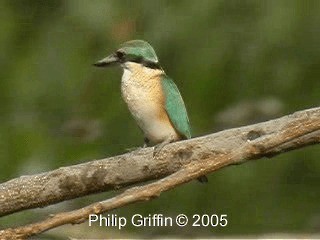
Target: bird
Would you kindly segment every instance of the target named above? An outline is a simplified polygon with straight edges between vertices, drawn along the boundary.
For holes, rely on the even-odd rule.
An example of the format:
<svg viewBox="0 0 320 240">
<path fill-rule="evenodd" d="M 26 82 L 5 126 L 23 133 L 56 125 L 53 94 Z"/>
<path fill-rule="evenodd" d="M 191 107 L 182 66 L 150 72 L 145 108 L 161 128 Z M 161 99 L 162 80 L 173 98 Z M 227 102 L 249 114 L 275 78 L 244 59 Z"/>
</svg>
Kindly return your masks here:
<svg viewBox="0 0 320 240">
<path fill-rule="evenodd" d="M 185 105 L 180 93 L 176 85 L 173 81 L 165 72 L 161 66 L 155 51 L 149 43 L 143 40 L 131 40 L 120 45 L 120 48 L 111 54 L 93 64 L 95 67 L 107 67 L 116 65 L 120 65 L 123 69 L 123 73 L 121 81 L 121 94 L 123 99 L 126 103 L 133 117 L 144 134 L 144 147 L 155 145 L 154 156 L 166 145 L 172 142 L 191 138 L 191 132 L 189 120 Z M 201 182 L 208 182 L 207 176 L 202 176 L 197 179 Z"/>
</svg>

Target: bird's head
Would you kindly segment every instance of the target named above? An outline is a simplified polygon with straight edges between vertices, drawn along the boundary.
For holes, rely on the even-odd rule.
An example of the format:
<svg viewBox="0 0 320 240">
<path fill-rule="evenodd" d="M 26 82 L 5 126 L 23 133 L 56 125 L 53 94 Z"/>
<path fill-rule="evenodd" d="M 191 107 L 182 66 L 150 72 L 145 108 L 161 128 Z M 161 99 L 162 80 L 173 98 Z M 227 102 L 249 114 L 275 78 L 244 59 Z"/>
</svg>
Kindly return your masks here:
<svg viewBox="0 0 320 240">
<path fill-rule="evenodd" d="M 132 62 L 139 63 L 148 67 L 155 68 L 160 68 L 159 62 L 155 52 L 151 45 L 147 42 L 142 40 L 132 40 L 122 44 L 118 50 L 94 64 L 94 66 L 101 67 L 105 67 L 114 65 L 119 64 L 123 66 L 128 62 Z"/>
</svg>

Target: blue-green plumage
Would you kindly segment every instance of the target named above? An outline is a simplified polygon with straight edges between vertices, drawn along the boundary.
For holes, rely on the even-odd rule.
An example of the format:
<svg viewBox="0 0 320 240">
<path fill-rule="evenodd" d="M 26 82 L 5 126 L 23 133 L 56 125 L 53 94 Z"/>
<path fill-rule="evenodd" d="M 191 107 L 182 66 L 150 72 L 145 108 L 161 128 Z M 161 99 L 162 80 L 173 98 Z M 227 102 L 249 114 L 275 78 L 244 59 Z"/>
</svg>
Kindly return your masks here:
<svg viewBox="0 0 320 240">
<path fill-rule="evenodd" d="M 189 139 L 191 138 L 191 134 L 190 125 L 187 113 L 184 102 L 176 85 L 167 75 L 164 75 L 164 76 L 162 80 L 162 86 L 165 99 L 165 108 L 170 120 L 172 123 L 177 132 L 181 135 L 182 139 Z"/>
</svg>

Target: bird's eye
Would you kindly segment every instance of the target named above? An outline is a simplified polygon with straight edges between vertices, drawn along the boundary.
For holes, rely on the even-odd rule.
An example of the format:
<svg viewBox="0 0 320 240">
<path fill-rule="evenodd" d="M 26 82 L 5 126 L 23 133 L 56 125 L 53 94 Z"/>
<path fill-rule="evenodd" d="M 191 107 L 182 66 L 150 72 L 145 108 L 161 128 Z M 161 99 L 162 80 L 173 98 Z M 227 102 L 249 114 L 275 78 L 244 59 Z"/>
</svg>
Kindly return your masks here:
<svg viewBox="0 0 320 240">
<path fill-rule="evenodd" d="M 121 51 L 117 51 L 116 54 L 118 58 L 119 59 L 123 59 L 123 58 L 125 55 L 125 53 Z"/>
</svg>

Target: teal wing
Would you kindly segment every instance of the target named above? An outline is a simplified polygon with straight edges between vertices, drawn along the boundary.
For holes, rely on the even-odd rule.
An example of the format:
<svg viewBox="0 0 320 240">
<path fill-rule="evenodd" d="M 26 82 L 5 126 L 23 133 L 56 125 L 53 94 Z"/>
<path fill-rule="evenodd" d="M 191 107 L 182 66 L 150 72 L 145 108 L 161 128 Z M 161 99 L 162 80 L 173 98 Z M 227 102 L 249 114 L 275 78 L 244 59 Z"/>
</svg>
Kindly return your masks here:
<svg viewBox="0 0 320 240">
<path fill-rule="evenodd" d="M 165 98 L 165 105 L 166 111 L 177 132 L 186 139 L 187 139 L 191 138 L 191 134 L 190 125 L 185 105 L 176 84 L 167 76 L 165 74 L 162 80 L 162 86 Z"/>
</svg>

